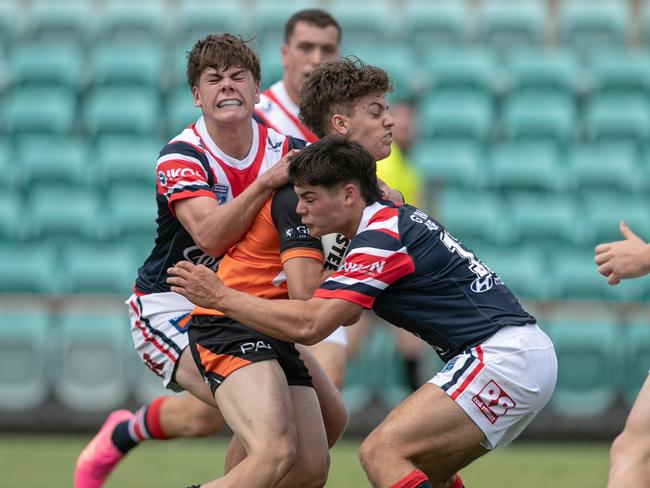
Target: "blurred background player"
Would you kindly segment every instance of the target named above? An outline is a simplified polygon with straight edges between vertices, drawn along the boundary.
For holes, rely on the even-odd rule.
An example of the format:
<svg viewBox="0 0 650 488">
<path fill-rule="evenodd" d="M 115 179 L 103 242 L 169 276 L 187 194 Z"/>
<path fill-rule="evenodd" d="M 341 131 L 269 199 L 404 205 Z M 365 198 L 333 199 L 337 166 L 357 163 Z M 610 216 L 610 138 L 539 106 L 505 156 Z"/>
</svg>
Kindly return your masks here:
<svg viewBox="0 0 650 488">
<path fill-rule="evenodd" d="M 261 93 L 259 102 L 256 107 L 255 114 L 263 123 L 279 132 L 312 142 L 318 137 L 300 123 L 299 116 L 300 91 L 305 81 L 313 70 L 325 61 L 338 58 L 341 30 L 336 20 L 327 12 L 321 9 L 306 9 L 293 14 L 286 23 L 284 30 L 284 43 L 281 47 L 282 64 L 284 71 L 283 78 Z M 347 356 L 347 343 L 346 330 L 341 327 L 321 343 L 310 347 L 311 351 L 316 357 L 323 368 L 340 390 L 343 386 Z"/>
<path fill-rule="evenodd" d="M 145 440 L 203 436 L 215 433 L 223 423 L 210 392 L 188 352 L 187 323 L 193 304 L 171 291 L 165 281 L 166 268 L 177 261 L 186 259 L 209 264 L 215 269 L 220 256 L 247 231 L 258 211 L 274 190 L 286 183 L 286 154 L 293 148 L 301 147 L 305 143 L 280 134 L 254 121 L 252 114 L 259 97 L 260 64 L 257 56 L 237 35 L 210 35 L 197 42 L 188 56 L 187 75 L 195 106 L 200 107 L 203 115 L 162 149 L 156 168 L 157 179 L 158 233 L 154 249 L 139 270 L 134 293 L 127 302 L 135 347 L 145 364 L 162 379 L 164 386 L 173 390 L 184 389 L 191 393 L 180 397 L 159 396 L 133 414 L 125 409 L 111 414 L 97 435 L 79 456 L 75 472 L 75 488 L 89 488 L 101 486 L 114 467 L 129 450 Z M 333 420 L 339 424 L 337 439 L 347 420 L 346 409 L 338 397 L 332 405 Z"/>
<path fill-rule="evenodd" d="M 608 488 L 616 488 L 650 486 L 650 377 L 645 380 L 628 417 L 623 432 L 614 440 L 610 452 L 610 466 Z M 631 230 L 622 220 L 619 225 L 624 240 L 600 244 L 596 247 L 594 260 L 600 273 L 607 278 L 609 285 L 617 285 L 623 279 L 636 278 L 650 273 L 650 246 Z"/>
<path fill-rule="evenodd" d="M 281 133 L 299 138 L 313 143 L 318 138 L 299 122 L 300 89 L 312 70 L 325 61 L 338 58 L 341 38 L 341 29 L 336 20 L 327 12 L 321 9 L 306 9 L 293 14 L 286 23 L 284 29 L 284 43 L 281 47 L 281 56 L 284 73 L 283 78 L 261 93 L 255 112 L 263 123 Z"/>
</svg>

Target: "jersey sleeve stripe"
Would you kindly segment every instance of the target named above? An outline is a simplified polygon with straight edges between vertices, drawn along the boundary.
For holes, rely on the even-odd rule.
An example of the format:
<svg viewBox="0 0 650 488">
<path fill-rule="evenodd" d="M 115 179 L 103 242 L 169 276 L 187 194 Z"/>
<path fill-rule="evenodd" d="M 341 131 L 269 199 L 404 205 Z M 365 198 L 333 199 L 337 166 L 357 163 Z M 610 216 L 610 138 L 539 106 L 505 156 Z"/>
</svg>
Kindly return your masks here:
<svg viewBox="0 0 650 488">
<path fill-rule="evenodd" d="M 367 277 L 360 279 L 356 278 L 352 276 L 335 275 L 327 279 L 328 282 L 333 282 L 338 283 L 342 285 L 349 286 L 353 286 L 361 284 L 366 285 L 379 291 L 383 290 L 389 286 L 389 284 L 383 281 L 375 279 L 376 278 Z"/>
<path fill-rule="evenodd" d="M 374 297 L 365 295 L 351 290 L 331 290 L 320 288 L 315 291 L 314 296 L 315 298 L 340 299 L 345 300 L 359 305 L 367 309 L 371 309 L 374 302 Z"/>
<path fill-rule="evenodd" d="M 322 263 L 324 260 L 322 252 L 318 250 L 307 248 L 293 248 L 286 251 L 281 254 L 281 261 L 283 264 L 287 261 L 294 258 L 311 258 L 317 260 Z"/>
<path fill-rule="evenodd" d="M 386 257 L 390 256 L 396 252 L 401 253 L 406 253 L 406 249 L 404 246 L 396 251 L 388 249 L 382 249 L 374 247 L 359 247 L 352 250 L 348 253 L 348 259 L 357 254 L 371 255 L 377 257 Z"/>
</svg>

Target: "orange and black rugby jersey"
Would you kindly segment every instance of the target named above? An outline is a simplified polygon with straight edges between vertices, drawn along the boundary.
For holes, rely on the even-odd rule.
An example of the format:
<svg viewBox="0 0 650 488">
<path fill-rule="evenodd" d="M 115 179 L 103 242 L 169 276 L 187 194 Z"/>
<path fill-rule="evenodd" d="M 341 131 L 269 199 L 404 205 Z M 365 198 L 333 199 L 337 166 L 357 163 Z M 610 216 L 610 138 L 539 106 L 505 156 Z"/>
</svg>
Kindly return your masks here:
<svg viewBox="0 0 650 488">
<path fill-rule="evenodd" d="M 301 222 L 301 218 L 296 212 L 297 199 L 292 186 L 287 185 L 272 195 L 266 202 L 255 219 L 251 227 L 242 240 L 230 248 L 219 264 L 217 274 L 228 287 L 267 299 L 288 298 L 288 289 L 282 263 L 294 258 L 312 258 L 323 262 L 323 253 L 320 240 L 309 235 L 309 231 Z M 222 315 L 220 311 L 196 307 L 192 315 Z"/>
</svg>

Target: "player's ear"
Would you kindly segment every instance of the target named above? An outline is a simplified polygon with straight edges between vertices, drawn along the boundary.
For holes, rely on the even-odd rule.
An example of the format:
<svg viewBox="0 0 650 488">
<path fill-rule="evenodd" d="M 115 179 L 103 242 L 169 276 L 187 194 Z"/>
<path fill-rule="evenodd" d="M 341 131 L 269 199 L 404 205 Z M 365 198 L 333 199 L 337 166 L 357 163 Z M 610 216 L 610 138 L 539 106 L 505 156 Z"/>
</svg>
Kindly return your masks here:
<svg viewBox="0 0 650 488">
<path fill-rule="evenodd" d="M 340 114 L 334 114 L 331 118 L 332 127 L 336 133 L 342 135 L 346 135 L 348 131 L 348 122 L 346 117 Z"/>
<path fill-rule="evenodd" d="M 197 86 L 192 86 L 191 90 L 193 101 L 194 108 L 195 107 L 201 107 L 201 103 L 199 94 L 199 90 Z"/>
<path fill-rule="evenodd" d="M 346 204 L 352 204 L 358 199 L 359 195 L 359 188 L 352 183 L 349 183 L 344 186 L 343 190 L 344 196 L 344 200 Z"/>
</svg>

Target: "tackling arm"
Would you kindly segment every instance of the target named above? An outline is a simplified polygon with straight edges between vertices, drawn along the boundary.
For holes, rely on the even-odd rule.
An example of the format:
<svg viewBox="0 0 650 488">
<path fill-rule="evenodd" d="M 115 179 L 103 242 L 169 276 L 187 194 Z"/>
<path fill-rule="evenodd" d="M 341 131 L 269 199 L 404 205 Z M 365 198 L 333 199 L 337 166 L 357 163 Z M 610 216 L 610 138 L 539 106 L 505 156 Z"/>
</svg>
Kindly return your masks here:
<svg viewBox="0 0 650 488">
<path fill-rule="evenodd" d="M 260 332 L 287 341 L 310 345 L 320 341 L 332 333 L 342 323 L 348 324 L 358 315 L 362 307 L 354 303 L 338 299 L 312 298 L 308 300 L 267 300 L 231 289 L 223 285 L 214 272 L 202 265 L 196 266 L 186 260 L 167 270 L 170 276 L 167 281 L 171 286 L 171 290 L 184 296 L 197 305 L 207 308 L 218 309 L 228 316 L 235 319 Z"/>
</svg>

